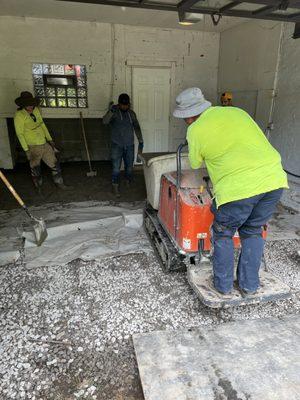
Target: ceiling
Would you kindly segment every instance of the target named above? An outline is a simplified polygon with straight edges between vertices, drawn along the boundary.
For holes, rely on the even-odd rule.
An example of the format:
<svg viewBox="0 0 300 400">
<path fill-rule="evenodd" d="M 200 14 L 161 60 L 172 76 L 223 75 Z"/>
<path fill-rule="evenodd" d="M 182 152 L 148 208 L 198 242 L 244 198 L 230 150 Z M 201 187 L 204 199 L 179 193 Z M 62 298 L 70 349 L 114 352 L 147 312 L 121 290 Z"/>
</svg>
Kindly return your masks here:
<svg viewBox="0 0 300 400">
<path fill-rule="evenodd" d="M 4 15 L 45 18 L 56 18 L 60 19 L 103 22 L 129 25 L 198 30 L 203 31 L 213 31 L 220 32 L 247 21 L 251 18 L 282 21 L 288 21 L 296 23 L 295 36 L 300 27 L 300 0 L 252 0 L 244 1 L 220 0 L 106 0 L 0 0 L 0 15 Z M 189 27 L 182 27 L 178 22 L 178 11 L 203 14 L 203 20 Z M 219 20 L 218 24 L 213 24 L 213 20 Z"/>
<path fill-rule="evenodd" d="M 218 26 L 214 27 L 210 15 L 205 15 L 203 20 L 190 27 L 183 27 L 178 24 L 178 16 L 176 12 L 170 11 L 165 11 L 141 9 L 116 6 L 91 4 L 76 2 L 68 2 L 53 0 L 0 0 L 0 15 L 29 17 L 46 18 L 53 18 L 69 20 L 90 21 L 140 26 L 158 27 L 165 28 L 220 32 L 247 21 L 239 18 L 226 17 L 222 18 Z M 170 0 L 169 3 L 177 3 Z"/>
</svg>

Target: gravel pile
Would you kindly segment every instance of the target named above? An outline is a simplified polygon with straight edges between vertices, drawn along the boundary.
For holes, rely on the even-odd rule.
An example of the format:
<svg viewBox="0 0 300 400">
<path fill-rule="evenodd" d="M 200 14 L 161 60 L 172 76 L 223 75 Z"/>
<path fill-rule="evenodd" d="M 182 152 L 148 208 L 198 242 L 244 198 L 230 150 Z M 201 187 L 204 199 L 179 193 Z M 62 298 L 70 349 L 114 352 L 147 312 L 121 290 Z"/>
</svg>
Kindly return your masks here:
<svg viewBox="0 0 300 400">
<path fill-rule="evenodd" d="M 266 258 L 270 270 L 293 288 L 293 297 L 288 300 L 255 306 L 242 307 L 220 312 L 208 309 L 201 305 L 189 287 L 184 273 L 165 274 L 153 254 L 135 254 L 104 260 L 100 263 L 75 260 L 66 266 L 44 267 L 28 269 L 22 261 L 0 268 L 0 307 L 1 314 L 0 325 L 1 344 L 0 351 L 0 400 L 22 399 L 43 400 L 55 399 L 143 400 L 131 337 L 133 333 L 165 329 L 179 329 L 243 319 L 260 318 L 300 313 L 300 291 L 299 240 L 267 243 Z"/>
</svg>

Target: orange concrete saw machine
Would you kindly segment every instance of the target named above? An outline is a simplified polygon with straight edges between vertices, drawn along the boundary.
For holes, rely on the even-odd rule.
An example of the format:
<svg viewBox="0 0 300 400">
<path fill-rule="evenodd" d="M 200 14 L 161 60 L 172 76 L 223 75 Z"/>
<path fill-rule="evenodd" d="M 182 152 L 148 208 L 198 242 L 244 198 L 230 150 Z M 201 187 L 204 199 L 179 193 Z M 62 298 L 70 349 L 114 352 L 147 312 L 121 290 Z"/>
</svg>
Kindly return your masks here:
<svg viewBox="0 0 300 400">
<path fill-rule="evenodd" d="M 198 170 L 191 170 L 187 154 L 182 152 L 187 143 L 183 143 L 178 148 L 177 153 L 144 153 L 141 157 L 143 163 L 147 194 L 147 202 L 144 213 L 144 226 L 163 268 L 166 272 L 186 270 L 189 283 L 203 304 L 210 307 L 217 308 L 228 307 L 265 301 L 272 301 L 290 297 L 290 288 L 269 272 L 265 264 L 260 273 L 260 289 L 255 295 L 243 297 L 238 289 L 234 289 L 230 298 L 225 298 L 212 288 L 212 261 L 213 247 L 211 237 L 211 228 L 213 220 L 213 215 L 210 210 L 213 196 L 212 189 L 206 168 L 202 168 Z M 237 253 L 240 246 L 238 232 L 233 239 Z M 266 228 L 262 234 L 267 235 Z"/>
</svg>

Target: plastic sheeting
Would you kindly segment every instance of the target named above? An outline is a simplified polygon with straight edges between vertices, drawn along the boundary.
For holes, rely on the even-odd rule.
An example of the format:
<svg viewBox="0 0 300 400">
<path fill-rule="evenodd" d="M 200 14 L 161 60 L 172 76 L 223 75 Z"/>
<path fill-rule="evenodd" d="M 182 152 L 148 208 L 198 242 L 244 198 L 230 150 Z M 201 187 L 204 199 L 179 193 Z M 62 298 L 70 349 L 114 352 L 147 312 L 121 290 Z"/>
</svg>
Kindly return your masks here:
<svg viewBox="0 0 300 400">
<path fill-rule="evenodd" d="M 104 256 L 110 256 L 149 251 L 151 246 L 142 226 L 142 210 L 145 203 L 123 203 L 116 205 L 109 202 L 85 202 L 64 204 L 52 203 L 37 207 L 32 207 L 31 211 L 35 216 L 45 218 L 48 232 L 48 237 L 41 247 L 37 247 L 34 242 L 29 220 L 23 210 L 19 209 L 7 211 L 0 211 L 0 265 L 5 265 L 18 259 L 23 249 L 23 238 L 25 238 L 25 260 L 27 266 L 62 265 L 77 258 L 85 260 L 97 260 Z M 291 214 L 289 210 L 282 209 L 274 215 L 269 225 L 268 240 L 278 240 L 299 239 L 299 220 L 300 214 Z"/>
<path fill-rule="evenodd" d="M 116 206 L 109 203 L 91 202 L 61 204 L 49 204 L 39 207 L 32 208 L 31 211 L 35 216 L 44 218 L 47 226 L 48 237 L 41 247 L 35 246 L 33 234 L 30 230 L 30 225 L 26 216 L 22 210 L 2 211 L 0 215 L 2 223 L 0 231 L 0 264 L 4 265 L 15 260 L 19 257 L 22 246 L 20 236 L 25 237 L 25 261 L 28 267 L 34 267 L 52 265 L 63 265 L 77 258 L 84 260 L 98 260 L 105 256 L 112 256 L 149 251 L 150 245 L 143 228 L 142 203 L 126 203 Z"/>
</svg>

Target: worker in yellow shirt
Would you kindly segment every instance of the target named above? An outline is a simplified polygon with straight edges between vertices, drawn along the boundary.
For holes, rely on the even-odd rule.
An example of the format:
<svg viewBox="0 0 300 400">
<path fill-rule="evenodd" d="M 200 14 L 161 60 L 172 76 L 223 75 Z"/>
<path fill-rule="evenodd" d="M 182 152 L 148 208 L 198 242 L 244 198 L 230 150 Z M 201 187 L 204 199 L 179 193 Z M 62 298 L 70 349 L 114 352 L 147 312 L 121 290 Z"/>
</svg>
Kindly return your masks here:
<svg viewBox="0 0 300 400">
<path fill-rule="evenodd" d="M 36 188 L 40 190 L 42 184 L 41 165 L 41 159 L 51 169 L 54 182 L 60 189 L 67 189 L 68 187 L 64 184 L 59 163 L 55 154 L 58 151 L 48 130 L 37 107 L 39 103 L 37 98 L 34 98 L 30 92 L 21 92 L 20 96 L 15 101 L 15 102 L 19 108 L 15 114 L 14 121 L 15 130 L 20 143 L 25 153 L 30 165 L 33 182 Z"/>
<path fill-rule="evenodd" d="M 188 125 L 187 138 L 189 148 L 189 156 L 191 167 L 198 169 L 204 160 L 214 188 L 214 198 L 212 206 L 212 211 L 214 215 L 213 230 L 214 253 L 213 258 L 213 289 L 223 296 L 229 296 L 233 287 L 234 275 L 234 254 L 233 237 L 238 231 L 241 241 L 241 250 L 237 272 L 238 285 L 243 296 L 254 295 L 259 288 L 259 270 L 263 253 L 264 241 L 262 234 L 263 227 L 271 217 L 282 194 L 283 188 L 288 188 L 287 178 L 281 164 L 281 158 L 279 154 L 271 145 L 260 128 L 246 112 L 236 107 L 213 107 L 211 103 L 205 99 L 199 88 L 190 88 L 182 92 L 176 99 L 176 107 L 173 116 L 184 119 Z"/>
<path fill-rule="evenodd" d="M 222 94 L 220 99 L 221 101 L 221 105 L 224 106 L 233 106 L 232 99 L 233 101 L 233 96 L 231 92 L 225 92 L 223 93 Z"/>
</svg>

